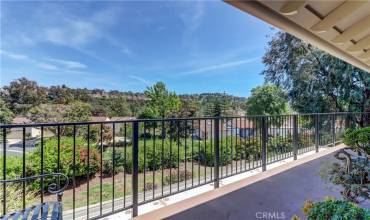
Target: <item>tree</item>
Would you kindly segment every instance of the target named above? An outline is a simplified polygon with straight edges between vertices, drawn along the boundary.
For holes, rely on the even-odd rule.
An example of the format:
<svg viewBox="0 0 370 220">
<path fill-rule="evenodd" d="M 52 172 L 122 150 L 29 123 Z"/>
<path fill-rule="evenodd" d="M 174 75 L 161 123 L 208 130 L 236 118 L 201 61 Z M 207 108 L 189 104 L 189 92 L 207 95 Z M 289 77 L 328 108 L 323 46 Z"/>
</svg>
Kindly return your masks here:
<svg viewBox="0 0 370 220">
<path fill-rule="evenodd" d="M 158 82 L 152 86 L 147 88 L 145 92 L 144 92 L 146 96 L 150 99 L 148 104 L 147 109 L 144 110 L 144 114 L 149 112 L 151 117 L 157 118 L 159 117 L 166 118 L 169 114 L 171 112 L 176 111 L 179 109 L 180 105 L 180 100 L 178 96 L 173 92 L 169 92 L 163 82 Z"/>
<path fill-rule="evenodd" d="M 177 139 L 177 135 L 180 138 L 186 138 L 193 132 L 191 129 L 191 124 L 189 120 L 179 120 L 175 122 L 174 123 L 166 124 L 167 130 L 167 132 L 172 138 Z M 193 101 L 189 100 L 181 100 L 181 107 L 179 110 L 169 113 L 169 117 L 172 118 L 190 118 L 195 117 L 197 116 L 198 108 L 197 103 Z"/>
<path fill-rule="evenodd" d="M 207 97 L 203 102 L 205 105 L 206 106 L 204 110 L 205 115 L 210 116 L 227 116 L 227 110 L 231 109 L 231 97 L 227 95 L 224 93 L 223 95 L 217 94 L 216 94 L 213 96 Z"/>
<path fill-rule="evenodd" d="M 25 114 L 29 109 L 42 103 L 46 102 L 46 93 L 45 88 L 39 86 L 35 81 L 31 81 L 23 77 L 19 79 L 12 81 L 9 86 L 4 86 L 1 93 L 2 96 L 9 106 L 12 111 L 16 114 Z"/>
<path fill-rule="evenodd" d="M 0 96 L 0 124 L 8 124 L 12 123 L 13 115 L 13 113 L 8 107 L 2 98 Z"/>
<path fill-rule="evenodd" d="M 288 103 L 286 99 L 283 91 L 279 87 L 272 85 L 265 85 L 263 86 L 259 86 L 251 90 L 251 96 L 247 100 L 247 114 L 252 115 L 279 115 L 284 114 L 288 112 Z"/>
<path fill-rule="evenodd" d="M 46 123 L 47 122 L 80 122 L 91 121 L 91 107 L 89 104 L 78 101 L 74 101 L 68 105 L 56 104 L 42 104 L 29 110 L 28 117 L 34 122 Z M 64 135 L 68 136 L 73 135 L 73 126 L 61 126 L 60 131 L 62 136 Z M 91 133 L 90 138 L 93 140 L 97 140 L 99 128 L 94 129 L 91 125 Z M 86 127 L 85 126 L 78 128 L 77 132 L 78 136 L 86 136 Z M 57 126 L 48 127 L 53 133 L 57 133 Z"/>
<path fill-rule="evenodd" d="M 69 106 L 70 106 L 69 111 L 67 111 L 67 120 L 71 122 L 78 121 L 90 121 L 91 119 L 91 106 L 90 104 L 78 101 L 74 101 L 76 102 L 72 102 Z"/>
<path fill-rule="evenodd" d="M 326 53 L 299 39 L 286 33 L 278 32 L 271 40 L 268 44 L 267 51 L 262 59 L 266 69 L 263 72 L 266 82 L 272 83 L 284 89 L 293 108 L 299 112 L 306 113 L 321 112 L 338 111 L 342 112 L 351 111 L 361 112 L 370 111 L 370 74 Z"/>
<path fill-rule="evenodd" d="M 60 86 L 51 86 L 48 90 L 48 99 L 57 104 L 67 104 L 73 100 L 73 94 L 71 90 L 71 89 L 64 85 Z"/>
<path fill-rule="evenodd" d="M 125 99 L 121 97 L 120 98 L 114 99 L 110 101 L 109 106 L 110 110 L 108 114 L 109 117 L 120 116 L 127 116 L 131 115 L 131 112 L 127 103 Z"/>
<path fill-rule="evenodd" d="M 77 101 L 75 101 L 68 105 L 56 104 L 42 104 L 38 106 L 31 109 L 28 114 L 30 119 L 35 122 L 74 122 L 91 121 L 91 107 L 89 104 Z"/>
</svg>

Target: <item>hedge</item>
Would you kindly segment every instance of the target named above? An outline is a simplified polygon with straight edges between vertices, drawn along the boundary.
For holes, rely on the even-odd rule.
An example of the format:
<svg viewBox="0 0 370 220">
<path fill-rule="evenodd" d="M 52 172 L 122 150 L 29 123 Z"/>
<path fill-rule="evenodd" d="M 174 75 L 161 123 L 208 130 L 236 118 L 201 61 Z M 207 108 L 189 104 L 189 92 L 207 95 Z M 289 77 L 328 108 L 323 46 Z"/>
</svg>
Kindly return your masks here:
<svg viewBox="0 0 370 220">
<path fill-rule="evenodd" d="M 100 156 L 96 146 L 92 145 L 90 147 L 90 155 L 89 168 L 88 170 L 87 155 L 87 143 L 81 138 L 76 138 L 75 147 L 76 145 L 75 160 L 75 177 L 78 179 L 86 178 L 86 176 L 95 174 L 99 169 Z M 73 138 L 69 137 L 62 137 L 60 140 L 60 172 L 66 175 L 71 179 L 73 176 Z M 43 147 L 43 173 L 58 173 L 58 166 L 57 139 L 54 138 L 44 140 Z M 35 150 L 26 154 L 26 176 L 41 175 L 41 143 L 38 143 Z M 23 168 L 22 161 L 22 157 L 10 156 L 7 159 L 6 169 L 7 179 L 12 179 L 21 177 Z M 49 185 L 56 182 L 56 177 L 49 177 L 44 179 L 44 189 L 46 190 Z M 38 180 L 30 184 L 31 189 L 36 190 L 40 189 L 40 181 Z M 1 162 L 4 158 L 0 158 Z"/>
<path fill-rule="evenodd" d="M 303 209 L 307 216 L 307 220 L 361 220 L 370 219 L 370 210 L 364 209 L 359 207 L 353 203 L 348 201 L 331 199 L 327 199 L 326 201 L 314 203 L 310 202 L 306 202 L 305 206 Z"/>
</svg>

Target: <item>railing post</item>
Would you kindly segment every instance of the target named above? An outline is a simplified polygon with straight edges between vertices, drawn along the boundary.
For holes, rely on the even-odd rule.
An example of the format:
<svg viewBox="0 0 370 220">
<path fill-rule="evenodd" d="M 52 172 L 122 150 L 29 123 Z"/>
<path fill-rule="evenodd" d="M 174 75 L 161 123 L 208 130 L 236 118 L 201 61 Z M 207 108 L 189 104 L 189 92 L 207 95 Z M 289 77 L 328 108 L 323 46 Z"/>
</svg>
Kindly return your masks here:
<svg viewBox="0 0 370 220">
<path fill-rule="evenodd" d="M 132 144 L 132 158 L 133 167 L 132 178 L 132 217 L 136 217 L 138 214 L 138 132 L 139 128 L 138 123 L 137 121 L 134 121 L 132 125 Z"/>
<path fill-rule="evenodd" d="M 6 134 L 6 130 L 4 127 L 2 131 L 3 137 L 3 180 L 6 180 L 6 173 L 7 167 L 6 169 L 7 161 L 6 163 L 7 152 L 6 145 L 7 139 Z M 6 184 L 4 181 L 3 186 L 3 204 L 3 215 L 5 215 L 7 210 L 7 197 L 6 188 Z"/>
<path fill-rule="evenodd" d="M 298 117 L 297 115 L 293 115 L 293 154 L 294 160 L 297 160 L 298 150 Z"/>
<path fill-rule="evenodd" d="M 214 150 L 215 154 L 214 169 L 214 188 L 218 188 L 219 186 L 219 159 L 220 161 L 219 154 L 220 153 L 219 150 L 220 149 L 219 142 L 219 124 L 220 118 L 218 117 L 217 116 L 214 120 Z"/>
<path fill-rule="evenodd" d="M 346 113 L 345 124 L 345 129 L 351 128 L 350 127 L 350 114 L 348 113 Z"/>
<path fill-rule="evenodd" d="M 266 116 L 262 116 L 261 120 L 262 138 L 262 171 L 266 171 L 267 157 L 267 149 L 268 135 L 268 131 L 267 122 L 268 118 Z"/>
<path fill-rule="evenodd" d="M 336 138 L 335 135 L 336 135 L 335 128 L 336 119 L 336 115 L 335 112 L 332 116 L 332 137 L 333 147 L 335 147 Z"/>
<path fill-rule="evenodd" d="M 319 152 L 319 114 L 315 114 L 315 145 L 316 153 Z"/>
</svg>

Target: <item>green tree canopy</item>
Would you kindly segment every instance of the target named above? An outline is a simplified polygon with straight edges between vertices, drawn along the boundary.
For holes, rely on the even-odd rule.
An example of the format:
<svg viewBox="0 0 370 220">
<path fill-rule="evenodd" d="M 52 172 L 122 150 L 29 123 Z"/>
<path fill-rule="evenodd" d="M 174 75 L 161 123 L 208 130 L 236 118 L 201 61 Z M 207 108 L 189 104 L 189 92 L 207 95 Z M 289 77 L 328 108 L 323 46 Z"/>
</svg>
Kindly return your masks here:
<svg viewBox="0 0 370 220">
<path fill-rule="evenodd" d="M 51 86 L 48 90 L 48 99 L 57 104 L 67 104 L 74 99 L 71 89 L 64 85 L 60 86 Z"/>
<path fill-rule="evenodd" d="M 89 104 L 78 101 L 71 102 L 69 105 L 55 104 L 42 104 L 29 110 L 29 117 L 32 121 L 37 122 L 68 122 L 91 121 L 91 107 Z"/>
<path fill-rule="evenodd" d="M 8 124 L 12 123 L 13 116 L 14 116 L 12 111 L 9 109 L 4 100 L 0 97 L 0 124 Z"/>
<path fill-rule="evenodd" d="M 207 102 L 202 102 L 205 104 L 204 113 L 205 115 L 210 116 L 228 116 L 226 111 L 229 109 L 231 109 L 231 106 L 232 98 L 224 93 L 221 95 L 216 96 L 212 96 L 208 97 L 205 101 Z"/>
<path fill-rule="evenodd" d="M 276 86 L 272 85 L 265 85 L 263 86 L 259 86 L 251 90 L 251 96 L 247 100 L 247 114 L 252 115 L 277 115 L 284 114 L 288 112 L 288 103 L 285 97 L 285 95 L 282 89 Z"/>
<path fill-rule="evenodd" d="M 283 88 L 287 93 L 288 98 L 294 110 L 304 113 L 339 111 L 343 112 L 350 111 L 363 112 L 370 111 L 370 74 L 324 52 L 310 45 L 295 37 L 283 32 L 278 32 L 271 40 L 268 44 L 267 51 L 262 59 L 265 66 L 263 73 L 267 82 L 274 84 Z"/>
<path fill-rule="evenodd" d="M 143 112 L 140 117 L 146 117 L 157 118 L 159 117 L 166 118 L 171 112 L 176 111 L 180 108 L 180 104 L 181 104 L 179 97 L 173 92 L 168 91 L 165 84 L 162 82 L 158 82 L 152 86 L 147 88 L 144 93 L 150 99 L 147 107 Z"/>
<path fill-rule="evenodd" d="M 41 87 L 34 81 L 29 80 L 23 77 L 19 79 L 12 81 L 9 86 L 4 86 L 1 93 L 2 96 L 12 111 L 16 114 L 25 114 L 29 109 L 42 103 L 46 102 L 46 93 L 45 88 Z"/>
</svg>

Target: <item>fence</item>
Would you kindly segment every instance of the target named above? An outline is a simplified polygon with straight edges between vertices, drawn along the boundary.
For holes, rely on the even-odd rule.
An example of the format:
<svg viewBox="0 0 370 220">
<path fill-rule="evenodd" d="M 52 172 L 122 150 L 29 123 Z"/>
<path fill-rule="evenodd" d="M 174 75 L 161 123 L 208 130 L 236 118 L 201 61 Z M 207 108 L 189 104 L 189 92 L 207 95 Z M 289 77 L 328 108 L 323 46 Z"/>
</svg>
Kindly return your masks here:
<svg viewBox="0 0 370 220">
<path fill-rule="evenodd" d="M 54 123 L 11 125 L 0 125 L 2 145 L 1 166 L 3 180 L 48 173 L 65 173 L 70 179 L 70 184 L 63 198 L 65 219 L 95 219 L 132 208 L 132 215 L 136 216 L 139 205 L 203 185 L 213 183 L 217 189 L 220 179 L 261 167 L 264 172 L 268 164 L 291 157 L 297 160 L 297 155 L 310 151 L 318 151 L 320 147 L 339 144 L 346 128 L 364 127 L 369 124 L 370 113 L 324 113 L 318 114 L 283 115 L 271 116 L 217 117 L 116 121 L 69 123 Z M 4 183 L 1 187 L 1 212 L 6 213 L 12 210 L 24 208 L 33 204 L 55 199 L 47 194 L 46 189 L 53 181 L 62 184 L 60 179 L 47 178 L 31 183 L 24 183 L 19 186 Z"/>
</svg>

